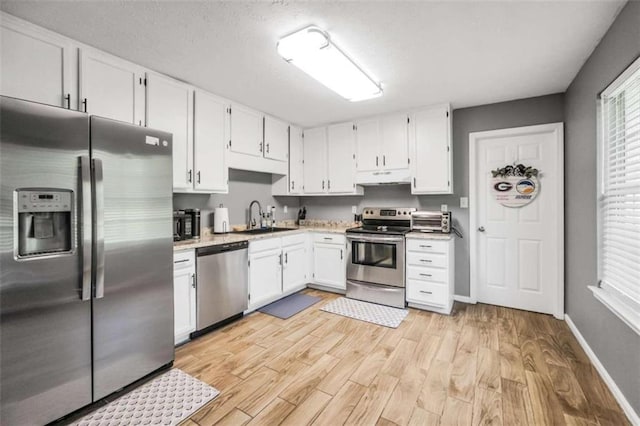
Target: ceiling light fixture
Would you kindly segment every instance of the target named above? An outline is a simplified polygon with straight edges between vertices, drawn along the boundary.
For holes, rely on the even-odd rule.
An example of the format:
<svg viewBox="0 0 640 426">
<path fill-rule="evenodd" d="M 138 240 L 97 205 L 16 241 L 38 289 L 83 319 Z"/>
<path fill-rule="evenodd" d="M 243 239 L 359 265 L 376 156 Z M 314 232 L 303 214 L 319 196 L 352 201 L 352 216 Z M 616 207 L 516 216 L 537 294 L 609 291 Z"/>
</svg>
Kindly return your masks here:
<svg viewBox="0 0 640 426">
<path fill-rule="evenodd" d="M 351 59 L 331 41 L 330 37 L 326 32 L 315 26 L 310 26 L 284 37 L 277 42 L 277 52 L 288 62 L 293 64 L 341 96 L 353 102 L 374 98 L 382 95 L 381 85 L 368 75 Z"/>
</svg>

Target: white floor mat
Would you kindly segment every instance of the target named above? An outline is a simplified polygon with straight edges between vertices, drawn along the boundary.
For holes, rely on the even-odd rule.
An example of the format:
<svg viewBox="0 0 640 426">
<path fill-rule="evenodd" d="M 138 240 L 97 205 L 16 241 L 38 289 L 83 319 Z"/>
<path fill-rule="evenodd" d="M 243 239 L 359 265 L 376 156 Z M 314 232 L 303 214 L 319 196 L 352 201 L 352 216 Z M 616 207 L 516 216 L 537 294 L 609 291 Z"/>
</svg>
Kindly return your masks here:
<svg viewBox="0 0 640 426">
<path fill-rule="evenodd" d="M 341 297 L 323 306 L 321 310 L 332 313 L 376 324 L 392 328 L 397 328 L 408 314 L 408 310 L 385 306 L 356 300 L 347 298 Z"/>
<path fill-rule="evenodd" d="M 177 425 L 219 394 L 218 390 L 178 369 L 172 369 L 151 381 L 84 417 L 72 425 L 84 426 L 141 425 Z"/>
</svg>

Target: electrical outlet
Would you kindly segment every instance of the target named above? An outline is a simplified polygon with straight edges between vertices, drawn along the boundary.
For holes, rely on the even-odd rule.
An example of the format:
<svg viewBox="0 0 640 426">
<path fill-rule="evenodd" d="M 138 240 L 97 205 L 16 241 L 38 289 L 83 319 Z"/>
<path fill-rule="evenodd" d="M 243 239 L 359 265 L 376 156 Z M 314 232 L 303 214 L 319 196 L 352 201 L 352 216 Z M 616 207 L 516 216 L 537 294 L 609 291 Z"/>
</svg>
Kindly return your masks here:
<svg viewBox="0 0 640 426">
<path fill-rule="evenodd" d="M 284 205 L 283 208 L 283 213 L 286 214 L 287 214 L 288 210 L 288 206 L 286 205 Z"/>
<path fill-rule="evenodd" d="M 441 204 L 441 212 L 447 212 L 448 210 L 448 205 L 446 204 Z"/>
<path fill-rule="evenodd" d="M 461 197 L 460 200 L 460 208 L 468 208 L 468 197 Z"/>
<path fill-rule="evenodd" d="M 352 206 L 352 214 L 357 214 L 357 206 L 353 205 L 355 206 Z"/>
</svg>

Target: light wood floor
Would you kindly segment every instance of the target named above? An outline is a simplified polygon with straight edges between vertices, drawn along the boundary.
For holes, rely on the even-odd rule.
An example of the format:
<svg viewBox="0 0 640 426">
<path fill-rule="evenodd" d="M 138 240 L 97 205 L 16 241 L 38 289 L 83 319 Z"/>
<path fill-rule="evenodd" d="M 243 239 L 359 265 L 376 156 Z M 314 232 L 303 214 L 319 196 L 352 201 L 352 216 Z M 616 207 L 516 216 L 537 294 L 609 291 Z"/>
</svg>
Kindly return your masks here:
<svg viewBox="0 0 640 426">
<path fill-rule="evenodd" d="M 548 316 L 482 304 L 474 305 L 456 304 L 453 315 L 445 316 L 411 309 L 409 315 L 396 330 L 320 311 L 319 306 L 339 296 L 307 289 L 308 294 L 321 296 L 324 300 L 286 321 L 260 313 L 254 313 L 233 324 L 188 343 L 177 350 L 175 366 L 221 390 L 221 394 L 184 423 L 188 426 L 261 424 L 318 425 L 360 424 L 367 425 L 460 425 L 493 424 L 516 425 L 623 425 L 628 423 L 617 403 L 564 322 Z"/>
</svg>

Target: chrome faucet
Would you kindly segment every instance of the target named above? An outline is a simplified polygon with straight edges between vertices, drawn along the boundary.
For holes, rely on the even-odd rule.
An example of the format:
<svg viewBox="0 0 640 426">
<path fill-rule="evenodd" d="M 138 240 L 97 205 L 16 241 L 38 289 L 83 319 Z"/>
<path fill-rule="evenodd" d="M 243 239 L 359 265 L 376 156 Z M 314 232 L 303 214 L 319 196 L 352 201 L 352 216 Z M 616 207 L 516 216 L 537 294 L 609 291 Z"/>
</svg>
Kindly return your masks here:
<svg viewBox="0 0 640 426">
<path fill-rule="evenodd" d="M 250 203 L 249 208 L 249 218 L 248 229 L 252 229 L 256 227 L 256 221 L 254 217 L 253 219 L 252 213 L 253 205 L 256 204 L 258 205 L 258 211 L 259 217 L 261 220 L 263 214 L 262 209 L 260 204 L 258 200 L 254 200 Z"/>
</svg>

